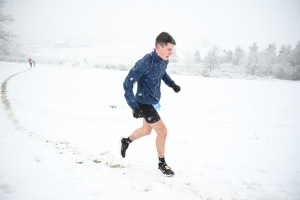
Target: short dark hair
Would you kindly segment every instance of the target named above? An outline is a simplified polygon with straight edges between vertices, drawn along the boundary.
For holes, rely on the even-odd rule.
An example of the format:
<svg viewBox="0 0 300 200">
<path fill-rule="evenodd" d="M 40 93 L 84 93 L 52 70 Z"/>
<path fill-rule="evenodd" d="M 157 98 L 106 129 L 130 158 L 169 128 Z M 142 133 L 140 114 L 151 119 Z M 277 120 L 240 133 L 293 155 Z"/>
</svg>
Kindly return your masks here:
<svg viewBox="0 0 300 200">
<path fill-rule="evenodd" d="M 164 32 L 160 33 L 157 37 L 155 43 L 155 47 L 158 43 L 159 44 L 163 47 L 167 45 L 167 43 L 172 43 L 170 44 L 176 45 L 176 43 L 174 39 L 170 34 L 166 32 Z"/>
</svg>

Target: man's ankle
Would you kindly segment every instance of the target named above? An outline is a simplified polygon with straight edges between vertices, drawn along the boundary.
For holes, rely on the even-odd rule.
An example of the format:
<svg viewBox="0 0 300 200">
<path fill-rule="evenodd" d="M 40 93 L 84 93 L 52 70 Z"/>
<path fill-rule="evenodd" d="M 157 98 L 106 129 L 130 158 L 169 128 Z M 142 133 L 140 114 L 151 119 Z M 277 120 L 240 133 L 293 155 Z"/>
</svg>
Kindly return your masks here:
<svg viewBox="0 0 300 200">
<path fill-rule="evenodd" d="M 163 158 L 159 158 L 159 163 L 157 164 L 161 165 L 166 163 L 165 160 L 164 156 Z"/>
<path fill-rule="evenodd" d="M 129 145 L 132 141 L 131 142 L 130 137 L 126 138 L 125 139 L 126 143 Z"/>
<path fill-rule="evenodd" d="M 127 138 L 123 138 L 124 143 L 128 144 L 128 145 L 132 142 L 129 137 Z"/>
</svg>

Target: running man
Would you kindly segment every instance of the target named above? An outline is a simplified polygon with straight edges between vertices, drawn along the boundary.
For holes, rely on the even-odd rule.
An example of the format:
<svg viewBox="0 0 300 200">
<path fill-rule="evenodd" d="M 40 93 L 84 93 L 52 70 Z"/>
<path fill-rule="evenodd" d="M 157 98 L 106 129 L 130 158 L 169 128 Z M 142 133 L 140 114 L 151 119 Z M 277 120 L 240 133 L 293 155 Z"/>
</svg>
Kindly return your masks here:
<svg viewBox="0 0 300 200">
<path fill-rule="evenodd" d="M 166 126 L 160 117 L 156 108 L 160 107 L 159 101 L 161 97 L 161 93 L 160 89 L 161 85 L 161 80 L 163 80 L 165 84 L 173 89 L 177 94 L 181 89 L 169 76 L 166 71 L 170 56 L 172 55 L 176 43 L 173 37 L 169 34 L 165 32 L 161 32 L 156 38 L 154 51 L 146 55 L 135 64 L 128 74 L 124 81 L 123 86 L 125 93 L 124 95 L 129 106 L 131 107 L 134 118 L 143 118 L 143 126 L 137 129 L 127 138 L 121 138 L 121 154 L 124 159 L 130 143 L 144 136 L 148 135 L 152 132 L 153 128 L 157 134 L 156 142 L 156 146 L 158 157 L 158 169 L 166 176 L 172 176 L 174 173 L 165 161 L 165 145 L 168 132 Z M 134 96 L 133 87 L 136 81 L 137 83 L 137 91 Z"/>
</svg>

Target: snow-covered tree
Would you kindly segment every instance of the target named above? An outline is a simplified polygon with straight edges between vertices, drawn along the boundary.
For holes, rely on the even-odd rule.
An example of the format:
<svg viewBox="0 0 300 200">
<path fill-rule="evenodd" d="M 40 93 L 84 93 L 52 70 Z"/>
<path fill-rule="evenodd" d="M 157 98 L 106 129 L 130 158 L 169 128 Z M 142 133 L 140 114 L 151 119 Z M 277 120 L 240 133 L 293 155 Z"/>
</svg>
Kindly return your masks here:
<svg viewBox="0 0 300 200">
<path fill-rule="evenodd" d="M 12 23 L 14 20 L 12 16 L 10 15 L 4 15 L 0 10 L 0 54 L 4 55 L 8 55 L 10 52 L 10 47 L 12 40 L 12 39 L 14 36 L 13 34 L 8 31 L 6 31 L 4 25 L 6 25 Z M 0 9 L 4 6 L 5 2 L 4 0 L 0 0 Z"/>
<path fill-rule="evenodd" d="M 230 63 L 230 64 L 232 63 L 233 53 L 231 50 L 225 51 L 227 50 L 223 50 L 222 55 L 220 61 L 222 63 Z"/>
<path fill-rule="evenodd" d="M 292 52 L 293 66 L 293 74 L 291 78 L 291 80 L 300 80 L 300 40 L 295 47 L 294 51 Z"/>
<path fill-rule="evenodd" d="M 279 53 L 278 57 L 277 66 L 275 70 L 275 76 L 280 79 L 297 80 L 299 80 L 300 78 L 300 66 L 297 66 L 296 63 L 296 58 L 297 44 L 294 51 L 293 49 L 292 51 L 291 45 L 282 45 L 280 49 L 279 48 Z"/>
<path fill-rule="evenodd" d="M 276 68 L 274 70 L 274 72 L 273 72 L 276 77 L 281 79 L 285 79 L 289 76 L 286 74 L 291 73 L 290 68 L 291 50 L 291 46 L 289 45 L 284 45 L 284 44 L 280 47 L 279 51 Z"/>
<path fill-rule="evenodd" d="M 232 64 L 237 66 L 241 65 L 242 59 L 243 59 L 245 55 L 243 49 L 239 46 L 238 46 L 235 51 L 232 59 Z"/>
<path fill-rule="evenodd" d="M 279 50 L 278 58 L 278 62 L 280 66 L 284 67 L 288 67 L 291 66 L 293 61 L 292 60 L 292 52 L 291 45 L 285 45 L 283 44 Z"/>
<path fill-rule="evenodd" d="M 261 66 L 263 75 L 267 75 L 268 76 L 273 74 L 274 73 L 274 69 L 277 61 L 276 48 L 276 44 L 274 43 L 270 44 L 269 44 L 268 48 L 265 49 L 261 54 L 260 64 Z"/>
<path fill-rule="evenodd" d="M 250 52 L 249 53 L 248 59 L 246 67 L 246 73 L 248 73 L 252 75 L 254 75 L 259 66 L 258 63 L 259 55 L 258 51 L 258 48 L 256 44 L 257 43 L 253 43 L 253 45 L 249 47 Z"/>
<path fill-rule="evenodd" d="M 198 49 L 195 51 L 194 58 L 194 63 L 195 63 L 199 64 L 201 61 L 200 53 Z"/>
<path fill-rule="evenodd" d="M 185 53 L 185 61 L 187 65 L 188 71 L 189 73 L 190 70 L 191 65 L 192 67 L 193 59 L 193 55 L 192 54 L 188 49 Z"/>
<path fill-rule="evenodd" d="M 178 57 L 177 52 L 175 47 L 173 50 L 173 53 L 170 59 L 170 63 L 177 63 L 178 61 Z"/>
<path fill-rule="evenodd" d="M 253 43 L 252 46 L 249 46 L 250 52 L 257 53 L 258 52 L 258 48 L 256 43 Z"/>
<path fill-rule="evenodd" d="M 215 69 L 219 65 L 219 61 L 218 54 L 217 55 L 218 50 L 216 46 L 214 46 L 214 48 L 208 52 L 207 56 L 205 58 L 204 62 L 204 66 L 208 68 L 210 72 Z"/>
<path fill-rule="evenodd" d="M 293 66 L 300 66 L 300 40 L 295 47 L 294 51 L 292 52 Z"/>
</svg>

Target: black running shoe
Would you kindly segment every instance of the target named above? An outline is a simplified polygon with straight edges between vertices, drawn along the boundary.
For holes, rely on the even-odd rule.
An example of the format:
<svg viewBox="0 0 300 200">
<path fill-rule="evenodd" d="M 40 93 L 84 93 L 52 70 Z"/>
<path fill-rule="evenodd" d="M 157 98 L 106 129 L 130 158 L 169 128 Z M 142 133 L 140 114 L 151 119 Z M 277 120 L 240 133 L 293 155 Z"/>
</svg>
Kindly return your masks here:
<svg viewBox="0 0 300 200">
<path fill-rule="evenodd" d="M 126 155 L 126 151 L 129 145 L 129 143 L 127 143 L 126 138 L 121 138 L 120 142 L 121 146 L 121 155 L 124 159 Z"/>
<path fill-rule="evenodd" d="M 158 168 L 162 173 L 164 176 L 169 176 L 167 177 L 172 176 L 175 174 L 171 169 L 166 163 L 161 163 L 163 164 L 158 164 Z"/>
</svg>

